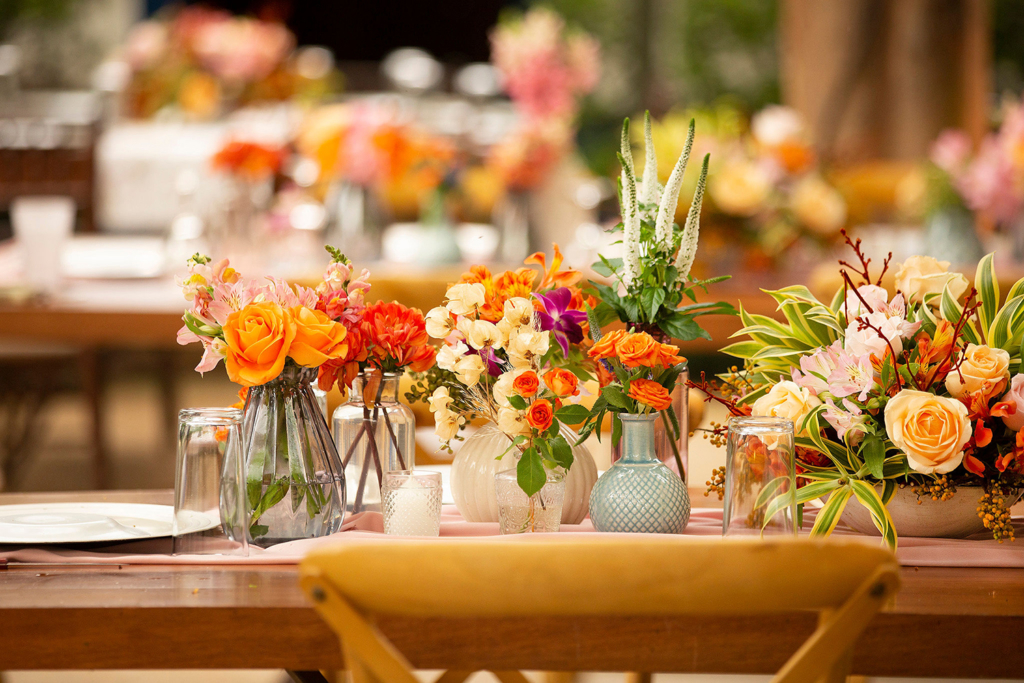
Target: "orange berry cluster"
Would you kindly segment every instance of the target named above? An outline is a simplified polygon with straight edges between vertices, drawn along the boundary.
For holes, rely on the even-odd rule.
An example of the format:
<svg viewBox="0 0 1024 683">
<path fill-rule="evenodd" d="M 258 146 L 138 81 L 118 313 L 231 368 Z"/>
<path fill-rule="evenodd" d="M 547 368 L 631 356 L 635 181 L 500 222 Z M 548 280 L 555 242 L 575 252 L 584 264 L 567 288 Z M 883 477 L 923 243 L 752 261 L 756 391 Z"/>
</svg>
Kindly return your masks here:
<svg viewBox="0 0 1024 683">
<path fill-rule="evenodd" d="M 705 498 L 711 495 L 709 494 L 715 493 L 720 501 L 724 499 L 724 494 L 726 471 L 725 465 L 713 470 L 711 479 L 706 482 L 707 489 L 704 494 Z"/>
<path fill-rule="evenodd" d="M 992 531 L 994 538 L 1001 544 L 1005 538 L 1015 542 L 1015 535 L 1010 513 L 1006 503 L 1007 492 L 998 486 L 992 486 L 981 498 L 977 511 L 986 529 Z"/>
<path fill-rule="evenodd" d="M 915 485 L 912 490 L 918 495 L 918 504 L 922 504 L 922 499 L 930 497 L 934 501 L 949 501 L 955 494 L 957 489 L 955 485 L 950 481 L 946 475 L 942 475 L 930 483 Z"/>
</svg>

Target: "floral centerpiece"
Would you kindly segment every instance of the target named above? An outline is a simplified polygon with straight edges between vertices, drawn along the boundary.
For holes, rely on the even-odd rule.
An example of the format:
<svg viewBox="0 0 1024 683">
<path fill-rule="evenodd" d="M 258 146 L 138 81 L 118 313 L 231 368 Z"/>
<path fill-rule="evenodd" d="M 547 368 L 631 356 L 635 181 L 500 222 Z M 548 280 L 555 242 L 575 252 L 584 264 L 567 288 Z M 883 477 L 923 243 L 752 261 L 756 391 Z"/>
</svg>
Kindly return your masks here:
<svg viewBox="0 0 1024 683">
<path fill-rule="evenodd" d="M 998 539 L 1014 536 L 1006 506 L 1024 484 L 1020 456 L 1024 451 L 1021 438 L 1021 343 L 1024 333 L 1020 312 L 1024 303 L 1024 279 L 1016 283 L 1002 300 L 991 254 L 980 261 L 973 288 L 962 275 L 948 272 L 948 263 L 916 255 L 897 267 L 893 293 L 881 286 L 889 258 L 874 278 L 859 243 L 847 240 L 859 259 L 859 266 L 841 262 L 844 285 L 827 305 L 798 285 L 770 292 L 786 321 L 740 312 L 746 339 L 723 350 L 744 360 L 744 367 L 722 377 L 730 398 L 723 399 L 734 413 L 786 417 L 795 422 L 799 483 L 797 504 L 828 496 L 815 519 L 812 536 L 831 533 L 853 497 L 869 511 L 874 526 L 895 547 L 899 520 L 894 521 L 887 506 L 901 487 L 911 487 L 920 497 L 947 500 L 968 487 L 984 487 L 977 510 L 982 523 Z"/>
<path fill-rule="evenodd" d="M 321 387 L 328 388 L 338 377 L 347 377 L 347 368 L 367 356 L 361 329 L 356 331 L 362 317 L 364 293 L 369 287 L 367 270 L 355 278 L 345 257 L 333 249 L 333 259 L 317 289 L 291 285 L 279 279 L 246 280 L 224 260 L 216 262 L 197 254 L 188 261 L 189 275 L 180 282 L 189 307 L 177 340 L 182 344 L 200 342 L 205 350 L 197 371 L 204 373 L 214 369 L 223 359 L 229 379 L 244 387 L 243 438 L 251 541 L 263 546 L 289 539 L 324 535 L 340 529 L 345 507 L 344 477 L 338 455 L 310 386 L 319 374 Z"/>
</svg>

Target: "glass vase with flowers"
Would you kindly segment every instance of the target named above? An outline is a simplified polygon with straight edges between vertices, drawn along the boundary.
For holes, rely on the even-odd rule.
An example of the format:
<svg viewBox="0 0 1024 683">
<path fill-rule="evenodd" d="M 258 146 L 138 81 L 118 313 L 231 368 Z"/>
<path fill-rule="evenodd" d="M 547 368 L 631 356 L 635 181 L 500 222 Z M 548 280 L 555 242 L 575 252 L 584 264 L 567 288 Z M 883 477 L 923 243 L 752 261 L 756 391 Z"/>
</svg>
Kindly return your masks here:
<svg viewBox="0 0 1024 683">
<path fill-rule="evenodd" d="M 185 324 L 178 334 L 179 344 L 202 343 L 205 352 L 196 370 L 205 374 L 223 360 L 229 379 L 243 387 L 244 404 L 242 424 L 250 543 L 265 547 L 284 541 L 328 535 L 341 527 L 345 504 L 344 476 L 338 454 L 311 386 L 321 368 L 327 364 L 343 365 L 359 354 L 358 339 L 350 335 L 350 325 L 358 319 L 369 272 L 352 279 L 350 266 L 341 254 L 332 249 L 333 260 L 317 289 L 294 286 L 275 278 L 245 280 L 224 260 L 217 262 L 198 254 L 188 260 L 189 275 L 180 283 L 190 306 L 183 318 Z"/>
</svg>

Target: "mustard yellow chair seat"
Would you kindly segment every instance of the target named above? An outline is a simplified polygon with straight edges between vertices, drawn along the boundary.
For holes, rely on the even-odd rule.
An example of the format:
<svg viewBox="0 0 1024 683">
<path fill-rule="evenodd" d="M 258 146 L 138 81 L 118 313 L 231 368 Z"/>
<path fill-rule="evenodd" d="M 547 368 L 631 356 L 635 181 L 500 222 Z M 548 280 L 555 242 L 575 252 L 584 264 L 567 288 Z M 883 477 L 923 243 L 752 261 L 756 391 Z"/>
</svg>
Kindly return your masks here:
<svg viewBox="0 0 1024 683">
<path fill-rule="evenodd" d="M 403 540 L 351 544 L 312 552 L 300 564 L 301 584 L 322 616 L 339 635 L 346 661 L 356 683 L 415 683 L 410 663 L 372 624 L 376 614 L 417 617 L 628 616 L 699 615 L 750 615 L 811 610 L 821 613 L 818 628 L 775 677 L 775 683 L 844 679 L 849 667 L 849 656 L 855 640 L 898 585 L 898 566 L 889 550 L 852 540 L 750 539 L 608 536 L 596 535 L 592 538 L 566 540 L 555 535 L 515 540 Z M 503 683 L 526 681 L 518 672 L 494 672 Z M 445 683 L 461 682 L 472 672 L 450 672 L 440 678 Z"/>
</svg>

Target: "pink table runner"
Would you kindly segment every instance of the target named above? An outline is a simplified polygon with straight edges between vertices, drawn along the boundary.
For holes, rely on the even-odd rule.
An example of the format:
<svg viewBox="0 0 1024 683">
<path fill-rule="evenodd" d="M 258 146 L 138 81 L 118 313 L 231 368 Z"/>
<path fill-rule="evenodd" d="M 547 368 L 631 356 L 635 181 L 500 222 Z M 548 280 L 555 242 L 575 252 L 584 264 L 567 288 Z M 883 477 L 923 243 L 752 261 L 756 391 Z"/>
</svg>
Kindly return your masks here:
<svg viewBox="0 0 1024 683">
<path fill-rule="evenodd" d="M 192 564 L 215 565 L 295 565 L 311 548 L 355 541 L 385 541 L 389 538 L 383 534 L 383 522 L 380 513 L 365 513 L 347 519 L 341 532 L 326 538 L 289 542 L 266 549 L 251 547 L 249 557 L 213 556 L 170 556 L 170 538 L 112 544 L 101 549 L 0 548 L 0 558 L 14 562 L 89 563 L 164 565 Z M 986 567 L 1024 567 L 1024 518 L 1014 517 L 1014 523 L 1020 542 L 999 544 L 986 533 L 967 539 L 900 538 L 897 555 L 900 564 L 907 566 Z M 497 523 L 470 523 L 465 521 L 453 506 L 444 506 L 440 536 L 474 538 L 476 542 L 501 539 L 527 543 L 538 537 L 533 535 L 499 536 Z M 684 542 L 694 536 L 717 536 L 721 534 L 721 509 L 701 508 L 693 511 L 685 534 L 672 536 L 650 535 L 665 542 Z M 563 525 L 560 533 L 564 535 L 588 534 L 595 532 L 588 518 L 580 525 Z M 871 544 L 876 540 L 839 527 L 835 534 L 845 536 L 858 536 Z M 544 534 L 549 541 L 554 537 Z"/>
</svg>

